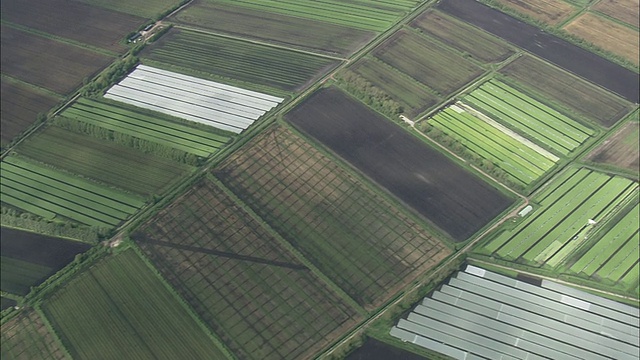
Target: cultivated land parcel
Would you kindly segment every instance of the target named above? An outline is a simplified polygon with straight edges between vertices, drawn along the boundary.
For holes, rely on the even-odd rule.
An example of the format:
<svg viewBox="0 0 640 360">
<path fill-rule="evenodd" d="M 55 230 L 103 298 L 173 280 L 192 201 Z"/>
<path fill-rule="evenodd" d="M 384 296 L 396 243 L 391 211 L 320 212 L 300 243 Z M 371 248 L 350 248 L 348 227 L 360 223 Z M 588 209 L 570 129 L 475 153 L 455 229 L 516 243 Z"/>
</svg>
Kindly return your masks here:
<svg viewBox="0 0 640 360">
<path fill-rule="evenodd" d="M 438 2 L 371 0 L 326 1 L 224 0 L 167 1 L 37 0 L 26 2 L 2 1 L 2 260 L 2 358 L 341 359 L 367 336 L 410 349 L 431 360 L 443 357 L 416 344 L 436 343 L 436 351 L 469 359 L 477 356 L 619 358 L 637 355 L 639 204 L 637 155 L 637 71 L 621 58 L 597 49 L 614 62 L 589 52 L 594 47 L 563 32 L 572 31 L 595 42 L 609 36 L 626 41 L 620 53 L 633 54 L 635 28 L 629 1 L 588 3 L 582 0 L 509 1 L 442 0 Z M 538 275 L 556 278 L 635 303 L 634 309 L 553 283 L 533 278 Z M 525 282 L 471 268 L 446 281 L 467 257 Z M 513 14 L 515 9 L 549 23 L 544 28 L 513 18 L 499 9 Z M 436 299 L 413 305 L 431 292 Z M 587 32 L 589 23 L 604 31 Z M 135 42 L 126 41 L 143 28 Z M 497 288 L 501 299 L 490 299 Z"/>
</svg>

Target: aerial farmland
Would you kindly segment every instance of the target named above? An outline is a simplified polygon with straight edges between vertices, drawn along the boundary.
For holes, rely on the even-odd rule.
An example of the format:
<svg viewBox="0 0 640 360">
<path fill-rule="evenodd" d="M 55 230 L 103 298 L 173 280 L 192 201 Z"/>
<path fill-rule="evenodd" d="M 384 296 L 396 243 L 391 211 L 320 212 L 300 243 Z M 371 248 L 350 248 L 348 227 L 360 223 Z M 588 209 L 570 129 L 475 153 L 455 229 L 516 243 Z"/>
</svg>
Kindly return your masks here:
<svg viewBox="0 0 640 360">
<path fill-rule="evenodd" d="M 640 353 L 637 335 L 640 318 L 640 186 L 638 1 L 580 0 L 400 0 L 290 1 L 236 0 L 6 0 L 1 3 L 2 86 L 0 176 L 1 234 L 1 359 L 275 359 L 636 359 Z"/>
</svg>

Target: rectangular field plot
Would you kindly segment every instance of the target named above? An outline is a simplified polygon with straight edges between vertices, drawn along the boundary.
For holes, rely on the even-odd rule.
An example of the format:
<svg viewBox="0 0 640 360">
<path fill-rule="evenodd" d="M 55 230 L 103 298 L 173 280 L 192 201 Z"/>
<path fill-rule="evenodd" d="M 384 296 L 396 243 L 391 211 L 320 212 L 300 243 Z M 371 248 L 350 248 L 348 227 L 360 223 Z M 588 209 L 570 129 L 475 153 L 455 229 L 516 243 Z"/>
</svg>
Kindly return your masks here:
<svg viewBox="0 0 640 360">
<path fill-rule="evenodd" d="M 58 116 L 67 119 L 72 119 L 116 133 L 120 133 L 132 136 L 171 148 L 201 157 L 207 157 L 226 145 L 231 140 L 230 136 L 221 135 L 201 130 L 170 120 L 165 116 L 152 116 L 114 105 L 83 98 L 81 98 Z M 59 119 L 56 121 L 64 121 Z"/>
<path fill-rule="evenodd" d="M 142 152 L 131 146 L 127 146 L 71 131 L 54 125 L 31 137 L 16 148 L 16 152 L 32 159 L 104 184 L 143 196 L 162 193 L 194 168 L 190 166 L 167 158 Z"/>
<path fill-rule="evenodd" d="M 462 168 L 437 151 L 402 129 L 335 88 L 329 88 L 318 91 L 285 116 L 288 121 L 326 146 L 416 211 L 457 242 L 466 240 L 509 206 L 512 202 L 508 197 Z"/>
<path fill-rule="evenodd" d="M 610 127 L 634 108 L 632 104 L 614 94 L 565 71 L 531 56 L 526 55 L 519 58 L 500 70 L 503 74 L 549 99 L 553 99 L 558 104 L 583 117 L 606 127 Z"/>
<path fill-rule="evenodd" d="M 309 50 L 326 54 L 345 56 L 351 54 L 370 41 L 375 36 L 375 32 L 356 29 L 347 25 L 336 25 L 322 21 L 253 9 L 228 2 L 220 2 L 209 0 L 195 0 L 188 7 L 168 18 L 173 22 L 191 27 L 203 28 L 227 34 L 277 43 L 289 47 L 303 48 Z"/>
<path fill-rule="evenodd" d="M 439 93 L 445 95 L 461 87 L 481 74 L 483 70 L 478 66 L 463 57 L 458 53 L 444 44 L 411 31 L 404 30 L 398 32 L 374 50 L 374 56 Z"/>
<path fill-rule="evenodd" d="M 617 266 L 622 260 L 627 261 L 624 271 L 619 270 L 618 277 L 611 280 L 618 281 L 625 271 L 631 269 L 638 259 L 637 240 L 629 245 L 625 245 L 630 238 L 638 235 L 637 212 L 622 220 L 615 220 L 617 213 L 638 199 L 638 183 L 622 177 L 609 175 L 582 168 L 580 169 L 568 168 L 545 189 L 534 196 L 533 200 L 539 207 L 521 220 L 514 228 L 501 232 L 479 250 L 504 259 L 539 265 L 555 267 L 568 260 L 574 252 L 585 244 L 590 244 L 587 240 L 597 236 L 603 227 L 608 228 L 612 226 L 611 221 L 620 221 L 626 224 L 614 229 L 610 235 L 604 235 L 601 241 L 595 245 L 600 251 L 604 250 L 609 254 L 592 263 L 589 257 L 582 257 L 581 264 L 590 263 L 596 271 L 599 265 L 622 246 L 630 246 L 620 256 L 630 255 L 631 259 L 617 259 L 613 266 Z M 582 271 L 590 276 L 594 273 L 575 264 L 575 271 Z M 617 247 L 599 245 L 616 241 Z M 615 236 L 621 232 L 625 233 L 619 237 Z"/>
<path fill-rule="evenodd" d="M 358 312 L 342 299 L 242 209 L 214 183 L 205 179 L 198 183 L 194 187 L 133 234 L 133 238 L 164 276 L 236 355 L 239 359 L 294 359 L 309 358 L 343 333 L 360 319 Z"/>
<path fill-rule="evenodd" d="M 1 270 L 1 291 L 20 295 L 25 295 L 30 291 L 30 287 L 38 285 L 45 279 L 71 262 L 76 255 L 88 250 L 90 245 L 78 242 L 2 227 L 0 239 L 2 251 Z"/>
<path fill-rule="evenodd" d="M 0 101 L 0 118 L 2 129 L 0 133 L 0 146 L 4 147 L 7 144 L 16 136 L 36 122 L 38 115 L 47 113 L 60 99 L 57 97 L 31 86 L 14 81 L 8 80 L 3 76 L 1 80 Z"/>
<path fill-rule="evenodd" d="M 25 309 L 14 318 L 2 324 L 0 331 L 1 337 L 1 342 L 0 351 L 2 359 L 29 360 L 33 359 L 52 360 L 72 360 L 60 344 L 53 333 L 48 330 L 39 314 L 34 309 Z"/>
<path fill-rule="evenodd" d="M 279 104 L 283 99 L 277 97 L 172 72 L 143 65 L 139 66 L 123 80 L 109 89 L 105 95 L 106 98 L 112 99 L 210 126 L 235 133 L 240 133 L 268 111 Z"/>
<path fill-rule="evenodd" d="M 217 346 L 214 341 L 187 311 L 174 294 L 170 292 L 157 276 L 138 256 L 132 249 L 102 260 L 73 279 L 44 302 L 43 310 L 64 345 L 74 359 L 227 359 L 225 355 Z"/>
<path fill-rule="evenodd" d="M 593 129 L 587 127 L 559 112 L 521 92 L 497 80 L 493 80 L 484 84 L 463 98 L 464 103 L 470 105 L 475 109 L 515 130 L 519 133 L 558 155 L 567 156 L 595 133 Z"/>
<path fill-rule="evenodd" d="M 305 53 L 234 39 L 206 34 L 200 32 L 178 29 L 173 29 L 152 46 L 146 49 L 143 57 L 151 60 L 211 74 L 224 78 L 242 81 L 251 84 L 257 84 L 287 91 L 297 91 L 337 65 L 340 61 Z"/>
<path fill-rule="evenodd" d="M 182 2 L 182 0 L 78 0 L 81 2 L 95 6 L 130 14 L 149 19 L 157 18 L 157 16 L 164 13 L 172 8 Z"/>
<path fill-rule="evenodd" d="M 421 15 L 412 22 L 411 26 L 415 27 L 421 30 L 458 50 L 471 55 L 482 63 L 488 63 L 501 61 L 506 59 L 515 52 L 501 40 L 496 37 L 486 33 L 442 12 L 435 10 L 430 10 Z"/>
<path fill-rule="evenodd" d="M 431 118 L 427 120 L 430 125 L 454 139 L 468 151 L 479 157 L 479 163 L 483 160 L 489 161 L 507 174 L 510 181 L 521 187 L 525 187 L 539 178 L 555 165 L 559 158 L 481 113 L 459 102 L 437 113 Z"/>
<path fill-rule="evenodd" d="M 640 127 L 638 121 L 629 121 L 612 134 L 599 146 L 592 151 L 586 158 L 587 160 L 603 164 L 612 165 L 633 171 L 637 174 L 640 168 L 640 144 L 638 140 L 640 137 Z M 638 115 L 636 111 L 636 120 Z"/>
<path fill-rule="evenodd" d="M 557 24 L 568 17 L 578 9 L 570 4 L 571 1 L 555 0 L 528 0 L 525 2 L 517 0 L 498 0 L 499 3 L 520 13 L 551 25 Z"/>
<path fill-rule="evenodd" d="M 640 3 L 638 0 L 601 0 L 592 7 L 591 9 L 602 13 L 624 22 L 637 28 L 639 25 L 640 17 L 640 13 L 637 11 Z"/>
<path fill-rule="evenodd" d="M 437 264 L 452 252 L 441 241 L 413 222 L 392 205 L 350 175 L 338 165 L 313 148 L 309 143 L 282 127 L 274 127 L 262 134 L 216 169 L 215 174 L 259 215 L 345 292 L 365 308 L 372 309 L 386 301 L 402 287 Z"/>
<path fill-rule="evenodd" d="M 85 78 L 89 78 L 114 60 L 113 58 L 75 46 L 31 34 L 2 24 L 0 31 L 2 46 L 1 60 L 2 66 L 2 73 L 31 84 L 41 87 L 59 94 L 64 95 L 70 92 L 80 85 Z"/>
<path fill-rule="evenodd" d="M 110 228 L 116 226 L 136 211 L 144 204 L 143 200 L 135 196 L 90 182 L 90 181 L 69 175 L 44 166 L 22 160 L 16 157 L 6 157 L 1 164 L 1 188 L 2 202 L 47 219 L 52 219 L 59 216 L 87 225 Z"/>
</svg>

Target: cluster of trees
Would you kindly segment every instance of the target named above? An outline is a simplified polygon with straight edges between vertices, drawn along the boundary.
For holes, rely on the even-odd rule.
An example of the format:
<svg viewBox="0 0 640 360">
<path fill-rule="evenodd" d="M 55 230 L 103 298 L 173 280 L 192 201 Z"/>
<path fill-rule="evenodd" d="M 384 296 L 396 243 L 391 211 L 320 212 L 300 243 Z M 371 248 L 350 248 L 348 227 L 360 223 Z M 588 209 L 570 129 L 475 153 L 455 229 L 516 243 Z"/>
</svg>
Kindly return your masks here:
<svg viewBox="0 0 640 360">
<path fill-rule="evenodd" d="M 113 84 L 114 84 L 129 73 L 138 63 L 138 58 L 132 55 L 129 55 L 116 61 L 92 81 L 86 84 L 81 91 L 81 95 L 86 97 L 101 96 L 103 91 Z"/>
<path fill-rule="evenodd" d="M 339 82 L 345 89 L 368 105 L 393 119 L 397 119 L 399 115 L 403 113 L 404 109 L 400 104 L 383 91 L 372 84 L 363 77 L 350 71 L 345 71 L 340 75 Z"/>
<path fill-rule="evenodd" d="M 48 221 L 36 215 L 28 213 L 20 212 L 14 209 L 3 206 L 1 210 L 1 224 L 8 227 L 28 229 L 38 233 L 51 236 L 77 239 L 89 243 L 97 243 L 101 240 L 108 237 L 112 230 L 104 228 L 88 226 L 64 221 Z"/>
<path fill-rule="evenodd" d="M 204 159 L 193 154 L 164 145 L 108 129 L 76 119 L 59 116 L 55 118 L 55 125 L 74 132 L 87 135 L 96 138 L 112 142 L 150 154 L 170 159 L 175 161 L 194 166 L 201 165 Z"/>
<path fill-rule="evenodd" d="M 482 158 L 474 152 L 470 151 L 463 143 L 441 131 L 440 129 L 433 127 L 428 121 L 424 121 L 417 126 L 432 139 L 443 145 L 461 157 L 477 166 L 495 179 L 499 181 L 503 184 L 517 191 L 523 191 L 524 187 L 519 183 L 514 182 L 508 173 L 507 173 L 490 160 Z"/>
</svg>

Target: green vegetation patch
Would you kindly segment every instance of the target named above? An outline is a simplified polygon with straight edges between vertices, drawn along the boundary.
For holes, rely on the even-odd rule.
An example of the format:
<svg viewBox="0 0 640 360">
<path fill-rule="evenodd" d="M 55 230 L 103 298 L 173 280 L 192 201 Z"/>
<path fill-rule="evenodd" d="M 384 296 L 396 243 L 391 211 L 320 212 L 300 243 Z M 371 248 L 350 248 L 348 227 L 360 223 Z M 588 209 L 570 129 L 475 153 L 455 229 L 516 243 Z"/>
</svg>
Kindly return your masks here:
<svg viewBox="0 0 640 360">
<path fill-rule="evenodd" d="M 0 351 L 2 359 L 29 360 L 33 359 L 52 360 L 69 360 L 71 359 L 63 348 L 59 343 L 55 336 L 46 326 L 40 315 L 34 309 L 25 309 L 14 318 L 8 321 L 1 326 L 1 342 Z"/>
<path fill-rule="evenodd" d="M 103 260 L 79 275 L 45 301 L 43 311 L 74 359 L 149 359 L 222 359 L 227 358 L 212 339 L 154 273 L 138 256 L 132 249 Z"/>
<path fill-rule="evenodd" d="M 373 52 L 374 56 L 432 89 L 442 95 L 448 94 L 459 88 L 481 74 L 483 70 L 477 65 L 461 56 L 458 52 L 438 41 L 419 34 L 413 31 L 404 30 L 398 32 L 386 41 Z"/>
<path fill-rule="evenodd" d="M 594 130 L 583 125 L 541 102 L 497 80 L 492 80 L 484 84 L 463 98 L 463 102 L 470 105 L 475 109 L 504 124 L 521 134 L 559 155 L 566 156 L 578 147 L 594 134 Z"/>
<path fill-rule="evenodd" d="M 84 179 L 66 174 L 35 163 L 26 161 L 14 156 L 4 158 L 1 164 L 1 185 L 2 202 L 15 207 L 50 220 L 58 216 L 91 226 L 111 228 L 115 226 L 139 209 L 144 204 L 144 200 L 136 196 L 102 186 Z"/>
<path fill-rule="evenodd" d="M 373 309 L 387 300 L 400 289 L 421 274 L 432 268 L 451 253 L 442 241 L 406 216 L 394 205 L 356 179 L 333 161 L 323 155 L 306 141 L 285 128 L 277 126 L 267 130 L 220 165 L 213 173 L 291 244 L 358 303 L 368 309 Z"/>
<path fill-rule="evenodd" d="M 211 35 L 193 31 L 172 29 L 170 33 L 166 35 L 157 43 L 145 50 L 142 57 L 152 60 L 193 70 L 212 74 L 223 78 L 261 85 L 287 91 L 295 91 L 312 81 L 338 64 L 337 60 L 331 59 L 291 50 L 234 39 Z"/>
<path fill-rule="evenodd" d="M 114 141 L 106 141 L 90 136 L 70 131 L 58 126 L 50 126 L 43 131 L 25 141 L 16 149 L 17 153 L 35 160 L 83 177 L 95 180 L 110 186 L 141 195 L 159 194 L 163 192 L 193 168 L 185 164 L 138 150 L 140 142 L 136 142 L 135 138 L 126 138 L 128 146 L 121 145 Z M 118 140 L 114 133 L 114 140 Z"/>
<path fill-rule="evenodd" d="M 51 275 L 54 269 L 49 267 L 9 257 L 5 256 L 0 256 L 0 262 L 1 270 L 0 287 L 3 291 L 23 296 L 29 293 L 31 287 L 38 284 Z"/>
</svg>

